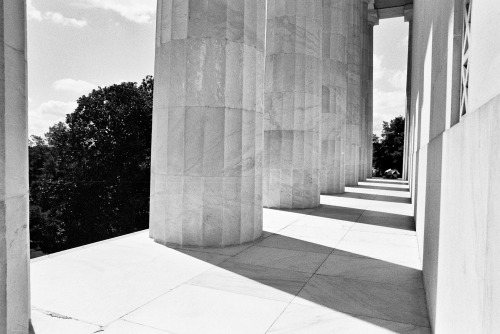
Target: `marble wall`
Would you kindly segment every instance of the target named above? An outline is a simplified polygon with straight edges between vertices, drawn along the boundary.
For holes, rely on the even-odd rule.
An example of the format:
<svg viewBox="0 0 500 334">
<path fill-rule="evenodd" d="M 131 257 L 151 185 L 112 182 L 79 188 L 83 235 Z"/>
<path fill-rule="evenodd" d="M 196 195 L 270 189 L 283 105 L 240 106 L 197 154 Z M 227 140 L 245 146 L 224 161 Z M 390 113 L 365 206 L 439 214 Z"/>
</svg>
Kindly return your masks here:
<svg viewBox="0 0 500 334">
<path fill-rule="evenodd" d="M 158 0 L 154 106 L 153 111 L 152 173 L 151 188 L 150 234 L 158 243 L 188 246 L 224 246 L 248 242 L 260 237 L 262 230 L 262 165 L 266 4 L 266 0 L 252 0 L 182 1 Z"/>
<path fill-rule="evenodd" d="M 430 0 L 414 2 L 411 88 L 410 137 L 409 148 L 410 153 L 408 172 L 412 187 L 418 238 L 422 256 L 424 281 L 431 324 L 435 333 L 496 333 L 500 325 L 500 265 L 498 259 L 500 255 L 500 210 L 499 201 L 500 177 L 499 130 L 500 126 L 500 89 L 497 81 L 500 76 L 500 50 L 495 43 L 498 39 L 500 26 L 494 18 L 500 16 L 500 2 L 492 0 L 473 1 L 469 53 L 469 106 L 467 114 L 459 116 L 460 80 L 461 58 L 456 56 L 462 52 L 461 36 L 463 29 L 462 0 L 437 2 Z"/>
<path fill-rule="evenodd" d="M 366 5 L 366 1 L 350 1 L 347 13 L 348 22 L 347 55 L 347 60 L 348 64 L 347 71 L 347 101 L 346 124 L 345 163 L 345 186 L 352 186 L 357 185 L 359 178 L 361 122 L 362 98 L 362 60 L 363 38 L 363 9 Z"/>
<path fill-rule="evenodd" d="M 0 0 L 0 23 L 2 28 L 0 32 L 0 62 L 1 66 L 0 75 L 0 227 L 0 333 L 29 333 L 30 306 L 29 277 L 28 181 L 28 152 L 27 141 L 28 137 L 27 126 L 26 34 L 25 1 Z"/>
<path fill-rule="evenodd" d="M 323 0 L 323 30 L 322 34 L 323 52 L 322 114 L 321 123 L 321 194 L 334 194 L 344 192 L 345 186 L 345 147 L 346 125 L 347 91 L 347 59 L 346 50 L 348 23 L 347 16 L 350 0 Z"/>
<path fill-rule="evenodd" d="M 320 157 L 321 144 L 320 131 L 322 88 L 322 0 L 272 0 L 268 1 L 267 22 L 264 141 L 264 160 L 263 164 L 264 182 L 263 203 L 265 207 L 305 209 L 318 206 L 320 195 Z"/>
</svg>

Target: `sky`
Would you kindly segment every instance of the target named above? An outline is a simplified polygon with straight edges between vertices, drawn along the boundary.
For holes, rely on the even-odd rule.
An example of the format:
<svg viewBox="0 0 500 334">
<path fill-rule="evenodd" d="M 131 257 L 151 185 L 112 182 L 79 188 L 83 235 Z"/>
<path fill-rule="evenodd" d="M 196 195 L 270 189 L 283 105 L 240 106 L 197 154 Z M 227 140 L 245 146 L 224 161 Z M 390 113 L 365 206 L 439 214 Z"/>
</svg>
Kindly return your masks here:
<svg viewBox="0 0 500 334">
<path fill-rule="evenodd" d="M 126 81 L 140 82 L 146 75 L 152 75 L 154 70 L 155 19 L 156 0 L 27 0 L 28 30 L 28 85 L 29 135 L 44 135 L 53 124 L 65 120 L 65 115 L 72 112 L 76 107 L 76 101 L 80 96 L 88 94 L 92 89 Z M 383 119 L 388 121 L 396 116 L 404 114 L 405 102 L 407 39 L 408 26 L 402 18 L 381 20 L 374 30 L 374 133 L 380 134 Z"/>
<path fill-rule="evenodd" d="M 380 136 L 383 121 L 389 121 L 398 116 L 405 116 L 406 102 L 406 89 L 408 42 L 408 23 L 404 21 L 403 17 L 379 20 L 379 25 L 374 27 L 374 90 L 373 94 L 374 102 L 374 133 Z"/>
</svg>

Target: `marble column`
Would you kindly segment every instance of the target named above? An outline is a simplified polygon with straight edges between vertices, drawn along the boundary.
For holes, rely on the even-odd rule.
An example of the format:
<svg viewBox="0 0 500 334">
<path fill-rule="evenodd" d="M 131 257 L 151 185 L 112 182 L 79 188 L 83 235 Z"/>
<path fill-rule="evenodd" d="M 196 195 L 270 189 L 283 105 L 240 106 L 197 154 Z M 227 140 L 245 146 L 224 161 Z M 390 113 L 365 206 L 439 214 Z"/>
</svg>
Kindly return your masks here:
<svg viewBox="0 0 500 334">
<path fill-rule="evenodd" d="M 345 175 L 344 160 L 346 125 L 347 81 L 347 61 L 346 52 L 347 30 L 347 12 L 350 0 L 323 0 L 323 34 L 322 38 L 323 70 L 322 98 L 321 141 L 321 194 L 333 194 L 345 192 Z"/>
<path fill-rule="evenodd" d="M 348 16 L 347 63 L 348 61 L 347 74 L 348 79 L 347 100 L 346 128 L 345 175 L 345 186 L 356 186 L 359 178 L 360 150 L 360 116 L 362 109 L 362 87 L 361 83 L 362 61 L 362 35 L 363 31 L 362 27 L 363 9 L 366 4 L 364 0 L 360 1 L 350 1 L 348 8 Z"/>
<path fill-rule="evenodd" d="M 408 45 L 407 68 L 406 98 L 405 128 L 404 139 L 403 171 L 402 176 L 404 180 L 408 180 L 408 175 L 410 159 L 410 139 L 411 119 L 410 115 L 411 109 L 411 74 L 412 52 L 413 28 L 413 5 L 408 5 L 410 6 L 405 6 L 404 12 L 404 16 L 405 22 L 409 22 L 408 39 Z"/>
<path fill-rule="evenodd" d="M 368 137 L 366 138 L 367 142 L 367 178 L 371 178 L 373 175 L 372 170 L 373 172 L 373 46 L 373 30 L 375 25 L 378 25 L 379 21 L 377 12 L 375 10 L 371 10 L 368 14 L 368 79 L 367 88 L 368 92 L 367 103 L 367 128 Z"/>
<path fill-rule="evenodd" d="M 29 333 L 30 306 L 29 277 L 29 245 L 28 212 L 29 193 L 28 180 L 28 136 L 27 127 L 26 32 L 25 1 L 0 0 L 1 47 L 0 58 L 0 83 L 1 87 L 0 94 L 0 333 Z"/>
<path fill-rule="evenodd" d="M 322 38 L 322 0 L 269 0 L 268 5 L 265 95 L 264 154 L 264 184 L 263 201 L 265 207 L 306 209 L 318 206 L 320 197 L 320 182 L 321 144 L 320 129 L 322 89 Z"/>
<path fill-rule="evenodd" d="M 170 245 L 216 247 L 240 244 L 260 238 L 262 231 L 262 178 L 263 108 L 265 49 L 266 0 L 219 0 L 215 1 L 185 0 L 158 0 L 157 15 L 155 89 L 153 112 L 153 133 L 152 142 L 150 236 L 158 243 Z"/>
<path fill-rule="evenodd" d="M 367 179 L 368 171 L 368 148 L 367 137 L 369 136 L 368 127 L 369 109 L 368 102 L 369 87 L 368 89 L 369 81 L 369 35 L 368 12 L 368 0 L 363 0 L 363 6 L 362 10 L 363 12 L 361 21 L 362 31 L 362 49 L 361 58 L 362 62 L 361 73 L 361 100 L 360 123 L 360 147 L 358 180 L 363 181 Z"/>
</svg>

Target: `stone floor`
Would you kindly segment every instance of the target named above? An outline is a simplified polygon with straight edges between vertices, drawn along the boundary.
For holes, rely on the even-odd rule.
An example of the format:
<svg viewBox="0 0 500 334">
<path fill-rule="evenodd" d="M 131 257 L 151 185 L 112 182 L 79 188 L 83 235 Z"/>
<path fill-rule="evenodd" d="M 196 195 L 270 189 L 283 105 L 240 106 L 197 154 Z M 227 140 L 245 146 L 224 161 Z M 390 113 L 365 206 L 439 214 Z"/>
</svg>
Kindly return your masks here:
<svg viewBox="0 0 500 334">
<path fill-rule="evenodd" d="M 31 273 L 33 327 L 36 334 L 77 334 L 104 333 L 108 334 L 223 333 L 430 333 L 414 224 L 407 185 L 403 182 L 373 179 L 346 190 L 346 194 L 321 197 L 321 206 L 315 210 L 290 211 L 264 210 L 265 236 L 255 243 L 226 249 L 174 249 L 155 244 L 145 231 L 53 255 L 32 260 Z"/>
</svg>

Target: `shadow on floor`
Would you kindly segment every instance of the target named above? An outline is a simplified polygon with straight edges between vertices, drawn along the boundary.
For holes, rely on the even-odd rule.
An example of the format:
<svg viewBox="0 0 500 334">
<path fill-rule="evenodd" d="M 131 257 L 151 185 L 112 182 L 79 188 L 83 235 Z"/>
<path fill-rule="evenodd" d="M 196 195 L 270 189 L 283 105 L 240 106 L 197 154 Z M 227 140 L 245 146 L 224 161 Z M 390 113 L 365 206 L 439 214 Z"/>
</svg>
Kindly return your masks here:
<svg viewBox="0 0 500 334">
<path fill-rule="evenodd" d="M 394 180 L 379 178 L 372 178 L 361 182 L 365 182 L 374 183 L 385 184 L 404 185 L 408 185 L 408 181 L 398 180 Z"/>
<path fill-rule="evenodd" d="M 373 185 L 361 185 L 361 184 L 355 187 L 356 188 L 369 189 L 380 190 L 395 191 L 408 192 L 408 188 L 390 187 L 380 185 L 380 187 L 377 183 L 373 182 Z"/>
<path fill-rule="evenodd" d="M 421 271 L 411 268 L 317 244 L 276 234 L 271 234 L 260 240 L 250 247 L 216 266 L 221 269 L 213 269 L 193 279 L 189 284 L 212 288 L 224 291 L 271 299 L 282 299 L 284 295 L 296 296 L 292 304 L 305 306 L 313 302 L 312 311 L 321 313 L 319 309 L 314 310 L 318 305 L 347 315 L 344 319 L 337 315 L 339 321 L 364 321 L 392 331 L 403 333 L 409 330 L 417 330 L 411 333 L 429 333 L 425 327 L 429 327 Z M 187 255 L 204 260 L 206 256 L 201 249 L 199 255 L 191 250 Z M 268 290 L 265 285 L 279 291 Z M 275 238 L 274 242 L 266 242 Z"/>
<path fill-rule="evenodd" d="M 411 199 L 406 197 L 401 197 L 381 195 L 369 194 L 364 193 L 346 192 L 346 193 L 334 195 L 322 195 L 324 196 L 343 197 L 359 199 L 364 199 L 369 200 L 389 202 L 411 204 Z"/>
<path fill-rule="evenodd" d="M 309 323 L 315 325 L 329 317 L 328 324 L 350 332 L 357 332 L 349 326 L 356 326 L 355 321 L 367 322 L 381 328 L 400 333 L 430 333 L 429 324 L 422 281 L 422 272 L 416 269 L 349 252 L 336 248 L 291 237 L 277 233 L 265 233 L 264 237 L 217 265 L 218 267 L 200 275 L 186 284 L 191 284 L 250 296 L 272 299 L 288 298 L 292 302 L 275 323 L 277 333 L 282 322 L 290 333 L 297 329 L 289 327 L 289 322 L 294 322 L 303 330 Z M 342 224 L 339 220 L 412 231 L 416 231 L 413 217 L 359 209 L 327 205 L 322 205 L 318 208 L 310 210 L 281 210 L 332 219 L 332 226 Z M 201 260 L 207 259 L 203 249 L 176 249 Z M 325 315 L 317 305 L 347 315 Z M 296 305 L 309 306 L 308 312 Z M 274 326 L 267 333 L 275 333 Z M 339 247 L 342 241 L 338 241 L 335 247 Z M 341 240 L 349 233 L 347 230 Z M 387 202 L 391 198 L 384 198 Z"/>
</svg>

